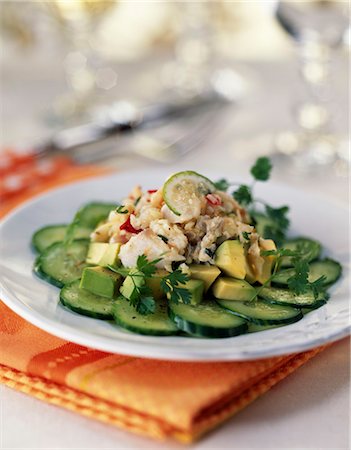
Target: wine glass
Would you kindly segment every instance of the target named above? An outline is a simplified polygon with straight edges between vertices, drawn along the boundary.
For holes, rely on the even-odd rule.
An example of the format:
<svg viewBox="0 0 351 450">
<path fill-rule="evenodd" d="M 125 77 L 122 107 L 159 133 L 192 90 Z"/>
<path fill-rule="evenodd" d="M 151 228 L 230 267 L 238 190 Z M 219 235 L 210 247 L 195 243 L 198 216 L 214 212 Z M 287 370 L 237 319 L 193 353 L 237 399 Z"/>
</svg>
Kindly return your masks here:
<svg viewBox="0 0 351 450">
<path fill-rule="evenodd" d="M 333 132 L 330 107 L 331 95 L 331 77 L 333 66 L 334 50 L 342 45 L 343 39 L 349 23 L 348 16 L 348 4 L 344 1 L 310 0 L 305 2 L 287 1 L 280 1 L 277 6 L 275 14 L 280 25 L 296 42 L 299 56 L 300 68 L 300 74 L 309 92 L 309 99 L 295 108 L 295 119 L 299 128 L 298 132 L 284 132 L 277 136 L 276 145 L 278 151 L 293 158 L 300 167 L 313 167 L 317 164 L 322 165 L 327 165 L 344 158 L 341 139 Z"/>
</svg>

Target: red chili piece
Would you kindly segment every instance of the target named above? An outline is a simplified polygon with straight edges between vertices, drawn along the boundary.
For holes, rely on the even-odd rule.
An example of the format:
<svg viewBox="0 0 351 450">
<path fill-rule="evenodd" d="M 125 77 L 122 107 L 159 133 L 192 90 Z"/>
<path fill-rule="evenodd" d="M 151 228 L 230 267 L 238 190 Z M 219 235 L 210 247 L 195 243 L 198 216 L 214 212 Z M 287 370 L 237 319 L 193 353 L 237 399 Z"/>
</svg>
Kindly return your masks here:
<svg viewBox="0 0 351 450">
<path fill-rule="evenodd" d="M 207 194 L 206 197 L 207 202 L 214 206 L 218 206 L 222 204 L 221 198 L 218 195 L 214 194 Z"/>
<path fill-rule="evenodd" d="M 157 189 L 152 189 L 154 190 L 148 190 L 146 191 L 150 194 L 154 194 L 153 193 L 157 192 Z"/>
<path fill-rule="evenodd" d="M 132 233 L 136 234 L 142 231 L 143 230 L 138 230 L 134 228 L 131 224 L 130 220 L 130 216 L 128 216 L 127 220 L 120 226 L 120 230 L 124 230 L 130 233 Z"/>
</svg>

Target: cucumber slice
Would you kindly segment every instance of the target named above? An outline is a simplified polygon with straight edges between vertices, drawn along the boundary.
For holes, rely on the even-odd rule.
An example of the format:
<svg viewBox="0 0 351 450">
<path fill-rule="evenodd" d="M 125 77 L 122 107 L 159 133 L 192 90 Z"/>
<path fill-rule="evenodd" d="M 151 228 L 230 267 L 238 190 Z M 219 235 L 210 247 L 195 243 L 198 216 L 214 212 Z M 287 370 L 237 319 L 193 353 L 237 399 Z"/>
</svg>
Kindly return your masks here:
<svg viewBox="0 0 351 450">
<path fill-rule="evenodd" d="M 183 215 L 190 215 L 194 207 L 193 202 L 194 197 L 200 198 L 216 190 L 215 185 L 209 179 L 198 173 L 193 171 L 182 171 L 184 172 L 179 172 L 171 176 L 165 183 L 163 187 L 163 197 L 165 202 L 171 211 L 178 216 Z"/>
<path fill-rule="evenodd" d="M 320 243 L 311 239 L 303 237 L 299 237 L 285 242 L 283 245 L 284 248 L 296 251 L 300 245 L 303 250 L 303 257 L 309 261 L 313 261 L 319 258 L 322 248 Z M 282 259 L 281 267 L 291 267 L 292 265 L 290 256 Z"/>
<path fill-rule="evenodd" d="M 302 308 L 307 308 L 314 309 L 319 307 L 325 304 L 329 297 L 327 293 L 323 292 L 319 293 L 318 297 L 316 300 L 312 292 L 307 292 L 307 293 L 298 295 L 286 289 L 277 288 L 271 287 L 266 287 L 259 290 L 259 296 L 268 302 L 273 304 L 288 305 L 293 307 Z"/>
<path fill-rule="evenodd" d="M 111 210 L 113 210 L 118 206 L 117 204 L 92 202 L 84 206 L 77 212 L 76 216 L 80 225 L 93 229 L 103 220 L 105 220 L 109 214 Z"/>
<path fill-rule="evenodd" d="M 142 315 L 138 313 L 128 300 L 121 296 L 115 301 L 113 308 L 113 315 L 116 323 L 123 328 L 136 333 L 146 335 L 173 335 L 178 333 L 178 329 L 174 323 L 169 319 L 167 311 L 167 303 L 165 300 L 161 300 L 156 303 L 156 311 L 152 314 L 146 315 Z"/>
<path fill-rule="evenodd" d="M 216 300 L 220 306 L 234 314 L 258 325 L 289 324 L 300 320 L 303 316 L 300 310 L 289 306 L 275 305 L 269 304 L 262 300 L 256 300 L 252 302 L 243 302 L 224 300 Z"/>
<path fill-rule="evenodd" d="M 68 226 L 69 225 L 50 225 L 44 227 L 40 229 L 35 232 L 32 238 L 32 246 L 37 252 L 42 253 L 53 244 L 64 240 Z M 77 226 L 74 231 L 74 239 L 89 238 L 91 233 L 91 229 L 86 227 L 81 226 Z"/>
<path fill-rule="evenodd" d="M 39 277 L 56 286 L 61 287 L 64 285 L 80 278 L 83 270 L 87 265 L 85 261 L 87 252 L 88 251 L 89 241 L 84 239 L 73 241 L 67 246 L 60 242 L 52 245 L 38 257 L 35 263 L 34 271 Z"/>
<path fill-rule="evenodd" d="M 342 271 L 341 265 L 337 262 L 331 259 L 326 259 L 318 261 L 310 263 L 310 268 L 309 281 L 312 282 L 316 281 L 319 278 L 324 275 L 326 276 L 324 283 L 325 286 L 335 283 L 341 275 Z M 288 286 L 288 279 L 294 275 L 294 269 L 286 269 L 279 272 L 275 276 L 272 281 L 276 284 L 284 286 Z"/>
<path fill-rule="evenodd" d="M 86 290 L 79 287 L 80 279 L 66 285 L 61 289 L 60 298 L 61 303 L 68 308 L 80 314 L 99 319 L 110 320 L 108 319 L 113 319 L 112 309 L 114 300 L 94 294 Z"/>
<path fill-rule="evenodd" d="M 245 320 L 227 313 L 214 302 L 204 301 L 196 306 L 194 305 L 176 304 L 170 301 L 169 308 L 169 315 L 179 329 L 190 334 L 203 337 L 216 338 L 221 338 L 235 336 L 246 332 L 247 328 L 247 324 Z"/>
</svg>

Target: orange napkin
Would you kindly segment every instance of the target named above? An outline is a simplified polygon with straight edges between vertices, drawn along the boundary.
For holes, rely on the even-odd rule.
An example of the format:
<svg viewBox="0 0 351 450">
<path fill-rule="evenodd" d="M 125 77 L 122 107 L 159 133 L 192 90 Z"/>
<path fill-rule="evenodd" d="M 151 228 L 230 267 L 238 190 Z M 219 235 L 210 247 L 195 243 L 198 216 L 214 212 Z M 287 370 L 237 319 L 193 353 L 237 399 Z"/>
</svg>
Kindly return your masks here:
<svg viewBox="0 0 351 450">
<path fill-rule="evenodd" d="M 48 402 L 136 433 L 159 439 L 174 438 L 185 443 L 192 442 L 246 406 L 323 349 L 321 348 L 298 354 L 247 362 L 235 362 L 201 363 L 162 361 L 110 354 L 71 343 L 50 335 L 25 321 L 0 302 L 0 381 L 6 385 Z M 101 174 L 105 169 L 89 166 L 77 167 L 68 161 L 64 170 L 4 202 L 0 210 L 1 215 L 32 195 L 60 184 L 86 177 Z M 222 345 L 229 345 L 225 339 Z"/>
</svg>

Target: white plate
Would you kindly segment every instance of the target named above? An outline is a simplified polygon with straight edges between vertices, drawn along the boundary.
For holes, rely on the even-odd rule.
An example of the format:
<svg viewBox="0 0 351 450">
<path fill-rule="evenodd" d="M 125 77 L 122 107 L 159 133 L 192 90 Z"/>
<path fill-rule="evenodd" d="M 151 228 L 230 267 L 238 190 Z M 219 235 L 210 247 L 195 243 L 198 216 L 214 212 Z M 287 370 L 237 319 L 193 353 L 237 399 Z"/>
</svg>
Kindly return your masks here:
<svg viewBox="0 0 351 450">
<path fill-rule="evenodd" d="M 310 313 L 297 323 L 276 329 L 224 339 L 201 339 L 186 337 L 150 337 L 130 333 L 104 321 L 88 318 L 67 310 L 58 303 L 59 290 L 34 276 L 32 272 L 32 267 L 35 256 L 30 247 L 31 236 L 35 230 L 48 224 L 69 222 L 78 208 L 83 204 L 94 200 L 107 201 L 121 201 L 136 183 L 151 189 L 161 185 L 168 174 L 161 171 L 154 172 L 148 171 L 110 175 L 72 184 L 36 198 L 15 210 L 0 224 L 0 298 L 15 312 L 33 324 L 52 334 L 76 343 L 105 351 L 123 354 L 172 360 L 246 360 L 303 351 L 346 336 L 350 330 L 348 294 L 348 210 L 342 206 L 288 187 L 270 182 L 260 184 L 259 196 L 276 205 L 288 204 L 291 208 L 292 234 L 309 235 L 322 242 L 325 247 L 325 253 L 341 262 L 344 268 L 343 277 L 331 290 L 331 299 L 326 305 Z M 215 180 L 222 175 L 207 174 Z"/>
</svg>

